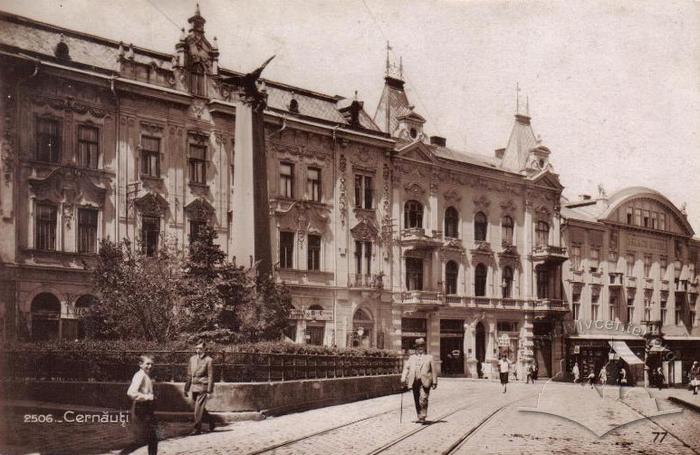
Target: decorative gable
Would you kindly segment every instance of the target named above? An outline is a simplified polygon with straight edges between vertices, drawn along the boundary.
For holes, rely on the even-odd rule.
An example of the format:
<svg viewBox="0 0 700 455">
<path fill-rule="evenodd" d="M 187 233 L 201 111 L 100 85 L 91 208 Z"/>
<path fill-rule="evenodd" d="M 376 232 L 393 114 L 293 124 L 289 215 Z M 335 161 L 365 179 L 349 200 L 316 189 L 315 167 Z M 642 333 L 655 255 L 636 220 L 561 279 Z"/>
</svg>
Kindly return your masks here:
<svg viewBox="0 0 700 455">
<path fill-rule="evenodd" d="M 434 157 L 432 153 L 429 148 L 422 143 L 417 141 L 407 146 L 402 149 L 398 150 L 398 155 L 401 157 L 411 159 L 428 163 L 432 163 L 434 161 Z"/>
<path fill-rule="evenodd" d="M 135 205 L 142 215 L 160 217 L 166 213 L 168 208 L 168 202 L 158 193 L 149 192 L 134 201 Z"/>
<path fill-rule="evenodd" d="M 377 239 L 378 231 L 377 227 L 371 222 L 365 219 L 363 219 L 355 226 L 350 230 L 352 236 L 354 240 L 359 241 L 374 241 Z"/>
<path fill-rule="evenodd" d="M 197 198 L 184 207 L 185 211 L 188 217 L 193 220 L 199 220 L 204 221 L 209 220 L 214 216 L 215 210 L 210 203 L 206 200 L 201 198 Z"/>
</svg>

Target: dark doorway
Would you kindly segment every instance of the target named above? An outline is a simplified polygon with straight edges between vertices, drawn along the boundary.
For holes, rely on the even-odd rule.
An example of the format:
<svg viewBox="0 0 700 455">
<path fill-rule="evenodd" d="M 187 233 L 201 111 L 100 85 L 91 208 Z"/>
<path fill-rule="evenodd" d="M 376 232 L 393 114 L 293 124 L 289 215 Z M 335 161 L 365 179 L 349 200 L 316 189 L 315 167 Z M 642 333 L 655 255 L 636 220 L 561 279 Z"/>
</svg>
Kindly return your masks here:
<svg viewBox="0 0 700 455">
<path fill-rule="evenodd" d="M 481 378 L 483 374 L 482 364 L 485 360 L 486 347 L 485 330 L 483 325 L 480 321 L 476 326 L 475 335 L 475 354 L 477 361 L 477 368 L 478 376 Z"/>
<path fill-rule="evenodd" d="M 538 369 L 538 377 L 551 377 L 551 339 L 535 336 L 533 340 L 534 346 L 535 361 Z"/>
<path fill-rule="evenodd" d="M 60 332 L 60 320 L 61 304 L 57 297 L 49 293 L 41 293 L 34 298 L 31 305 L 31 329 L 32 339 L 38 341 L 58 339 Z"/>
<path fill-rule="evenodd" d="M 454 337 L 441 337 L 440 342 L 440 356 L 442 363 L 441 373 L 444 375 L 464 375 L 463 339 Z"/>
</svg>

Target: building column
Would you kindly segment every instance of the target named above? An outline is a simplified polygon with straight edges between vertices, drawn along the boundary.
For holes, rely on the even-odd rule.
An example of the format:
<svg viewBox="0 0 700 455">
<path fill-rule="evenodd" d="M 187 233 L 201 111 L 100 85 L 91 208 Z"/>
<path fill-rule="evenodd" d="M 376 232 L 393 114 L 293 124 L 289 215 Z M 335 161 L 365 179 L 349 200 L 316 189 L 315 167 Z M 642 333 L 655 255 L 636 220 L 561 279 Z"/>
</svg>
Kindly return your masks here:
<svg viewBox="0 0 700 455">
<path fill-rule="evenodd" d="M 474 378 L 478 377 L 477 368 L 477 364 L 475 344 L 475 327 L 476 321 L 469 322 L 468 320 L 464 320 L 464 332 L 463 349 L 465 360 L 465 375 L 468 377 Z"/>
<path fill-rule="evenodd" d="M 523 250 L 521 254 L 524 259 L 523 264 L 523 279 L 522 281 L 523 287 L 521 295 L 523 299 L 533 299 L 537 297 L 533 291 L 534 287 L 534 263 L 526 258 L 532 253 L 533 217 L 531 203 L 526 201 L 525 206 L 523 234 L 524 241 Z"/>
<path fill-rule="evenodd" d="M 440 317 L 438 312 L 432 312 L 428 314 L 427 329 L 426 352 L 432 355 L 436 365 L 438 368 L 438 375 L 441 371 L 440 346 Z"/>
</svg>

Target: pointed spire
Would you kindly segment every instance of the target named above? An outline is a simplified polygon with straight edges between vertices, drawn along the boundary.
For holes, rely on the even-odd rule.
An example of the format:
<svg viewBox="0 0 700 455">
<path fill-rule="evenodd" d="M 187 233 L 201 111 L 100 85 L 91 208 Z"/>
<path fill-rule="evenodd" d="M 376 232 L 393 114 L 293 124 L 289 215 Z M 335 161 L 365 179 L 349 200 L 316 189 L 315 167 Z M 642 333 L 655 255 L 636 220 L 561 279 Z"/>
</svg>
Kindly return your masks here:
<svg viewBox="0 0 700 455">
<path fill-rule="evenodd" d="M 390 53 L 391 49 L 392 49 L 388 40 L 387 39 L 386 46 L 386 65 L 385 72 L 386 70 L 386 75 L 389 75 L 390 69 Z"/>
<path fill-rule="evenodd" d="M 516 109 L 515 114 L 518 115 L 520 114 L 519 94 L 520 90 L 519 86 L 519 82 L 516 82 Z"/>
</svg>

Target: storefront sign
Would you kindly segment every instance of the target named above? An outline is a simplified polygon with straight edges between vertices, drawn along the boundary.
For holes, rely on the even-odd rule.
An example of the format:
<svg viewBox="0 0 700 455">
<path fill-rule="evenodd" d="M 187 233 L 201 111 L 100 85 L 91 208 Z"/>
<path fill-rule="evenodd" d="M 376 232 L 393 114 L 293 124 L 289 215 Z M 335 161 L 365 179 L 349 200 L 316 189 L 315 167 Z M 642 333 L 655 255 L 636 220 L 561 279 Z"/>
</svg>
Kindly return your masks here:
<svg viewBox="0 0 700 455">
<path fill-rule="evenodd" d="M 506 334 L 502 334 L 498 339 L 499 348 L 500 347 L 509 347 L 510 345 L 510 337 Z"/>
<path fill-rule="evenodd" d="M 333 312 L 328 310 L 304 310 L 294 309 L 290 311 L 289 319 L 294 319 L 313 320 L 317 321 L 329 321 L 333 320 Z"/>
</svg>

